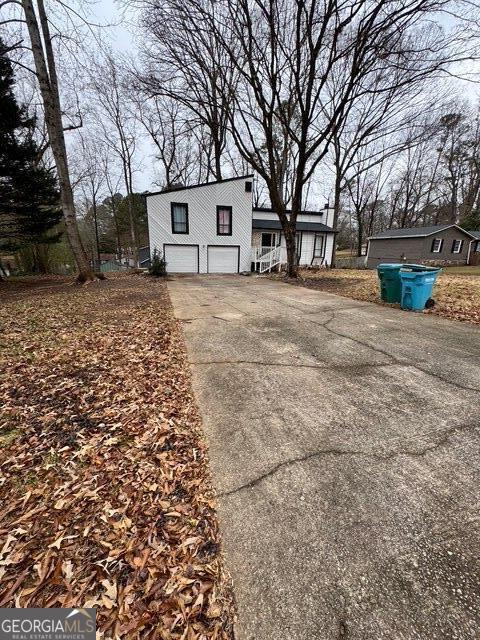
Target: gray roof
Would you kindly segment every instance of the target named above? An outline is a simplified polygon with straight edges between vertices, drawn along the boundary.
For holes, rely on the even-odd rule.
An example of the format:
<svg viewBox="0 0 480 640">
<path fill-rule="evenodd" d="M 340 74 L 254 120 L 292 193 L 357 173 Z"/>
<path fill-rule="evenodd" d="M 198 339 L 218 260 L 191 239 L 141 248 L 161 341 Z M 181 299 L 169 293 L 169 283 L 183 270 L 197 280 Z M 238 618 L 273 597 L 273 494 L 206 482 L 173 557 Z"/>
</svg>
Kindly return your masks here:
<svg viewBox="0 0 480 640">
<path fill-rule="evenodd" d="M 469 230 L 468 233 L 475 237 L 475 238 L 480 239 L 480 230 Z"/>
<path fill-rule="evenodd" d="M 467 231 L 454 224 L 443 224 L 441 225 L 435 225 L 419 227 L 396 229 L 389 229 L 369 238 L 371 240 L 393 238 L 424 237 L 429 236 L 454 226 L 467 235 L 473 236 L 474 232 Z"/>
<path fill-rule="evenodd" d="M 146 191 L 142 193 L 143 196 L 148 197 L 156 195 L 170 193 L 172 192 L 188 190 L 206 186 L 234 181 L 239 180 L 247 180 L 253 178 L 255 174 L 247 174 L 242 176 L 237 176 L 229 178 L 207 182 L 190 185 L 179 185 L 163 189 L 158 191 L 152 192 Z"/>
<path fill-rule="evenodd" d="M 300 210 L 299 215 L 323 216 L 325 212 L 324 211 L 320 211 Z M 253 212 L 270 213 L 276 213 L 274 209 L 270 207 L 253 207 Z M 284 211 L 288 214 L 291 214 L 291 209 L 287 209 Z"/>
<path fill-rule="evenodd" d="M 296 227 L 297 231 L 310 231 L 332 233 L 336 232 L 330 227 L 322 223 L 304 222 L 297 222 Z M 268 220 L 252 219 L 252 229 L 267 229 L 278 230 L 283 228 L 279 220 Z"/>
</svg>

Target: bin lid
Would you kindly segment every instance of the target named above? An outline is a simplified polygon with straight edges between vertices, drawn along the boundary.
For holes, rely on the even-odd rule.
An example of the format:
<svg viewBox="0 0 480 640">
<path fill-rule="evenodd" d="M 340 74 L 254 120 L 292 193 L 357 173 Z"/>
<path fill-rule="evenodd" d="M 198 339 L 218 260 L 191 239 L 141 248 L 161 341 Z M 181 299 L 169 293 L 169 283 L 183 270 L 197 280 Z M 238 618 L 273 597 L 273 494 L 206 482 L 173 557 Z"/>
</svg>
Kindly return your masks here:
<svg viewBox="0 0 480 640">
<path fill-rule="evenodd" d="M 404 266 L 404 264 L 402 263 L 384 263 L 377 265 L 377 270 L 380 269 L 384 270 L 393 269 L 398 269 Z"/>
<path fill-rule="evenodd" d="M 402 266 L 402 270 L 420 272 L 438 272 L 442 270 L 441 268 L 417 264 L 403 264 Z"/>
</svg>

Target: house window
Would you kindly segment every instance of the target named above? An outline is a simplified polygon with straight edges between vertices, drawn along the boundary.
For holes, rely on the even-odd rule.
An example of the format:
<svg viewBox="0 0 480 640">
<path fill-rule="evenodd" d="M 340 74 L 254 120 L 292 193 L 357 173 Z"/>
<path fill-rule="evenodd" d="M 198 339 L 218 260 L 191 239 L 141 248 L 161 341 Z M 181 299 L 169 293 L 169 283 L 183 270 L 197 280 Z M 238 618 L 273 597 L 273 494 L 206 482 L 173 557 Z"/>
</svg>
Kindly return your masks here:
<svg viewBox="0 0 480 640">
<path fill-rule="evenodd" d="M 250 193 L 252 192 L 252 183 L 251 181 L 247 181 L 246 183 L 245 181 L 245 192 Z"/>
<path fill-rule="evenodd" d="M 443 239 L 439 238 L 435 238 L 432 243 L 432 246 L 431 251 L 434 253 L 440 253 L 442 249 L 443 243 Z"/>
<path fill-rule="evenodd" d="M 319 258 L 323 257 L 323 249 L 324 235 L 319 233 L 315 233 L 314 250 L 314 258 Z"/>
<path fill-rule="evenodd" d="M 463 245 L 463 240 L 454 239 L 452 245 L 452 253 L 458 254 L 461 253 Z"/>
<path fill-rule="evenodd" d="M 172 232 L 174 234 L 188 234 L 189 232 L 188 204 L 184 203 L 171 203 L 171 210 Z"/>
<path fill-rule="evenodd" d="M 276 243 L 276 234 L 274 233 L 262 233 L 261 236 L 261 246 L 267 248 L 271 248 L 275 247 Z"/>
<path fill-rule="evenodd" d="M 224 206 L 217 206 L 217 235 L 232 235 L 232 207 Z"/>
<path fill-rule="evenodd" d="M 475 251 L 476 253 L 480 253 L 480 240 L 478 240 L 475 245 Z"/>
</svg>

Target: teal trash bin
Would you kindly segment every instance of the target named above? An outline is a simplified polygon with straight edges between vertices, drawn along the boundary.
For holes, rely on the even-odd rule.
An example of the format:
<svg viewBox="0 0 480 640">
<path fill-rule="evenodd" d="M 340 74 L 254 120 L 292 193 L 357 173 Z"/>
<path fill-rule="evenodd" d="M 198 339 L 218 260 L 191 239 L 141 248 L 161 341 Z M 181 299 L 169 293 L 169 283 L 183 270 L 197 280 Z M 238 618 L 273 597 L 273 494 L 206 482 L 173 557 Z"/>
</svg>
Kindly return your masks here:
<svg viewBox="0 0 480 640">
<path fill-rule="evenodd" d="M 432 297 L 433 288 L 438 274 L 443 270 L 440 268 L 432 267 L 428 267 L 421 265 L 404 265 L 400 271 L 401 289 L 401 306 L 403 310 L 420 311 L 433 307 L 435 303 Z"/>
<path fill-rule="evenodd" d="M 380 284 L 381 299 L 386 302 L 393 303 L 401 303 L 401 293 L 402 289 L 400 275 L 400 269 L 405 265 L 398 263 L 385 263 L 377 265 L 377 271 Z"/>
</svg>

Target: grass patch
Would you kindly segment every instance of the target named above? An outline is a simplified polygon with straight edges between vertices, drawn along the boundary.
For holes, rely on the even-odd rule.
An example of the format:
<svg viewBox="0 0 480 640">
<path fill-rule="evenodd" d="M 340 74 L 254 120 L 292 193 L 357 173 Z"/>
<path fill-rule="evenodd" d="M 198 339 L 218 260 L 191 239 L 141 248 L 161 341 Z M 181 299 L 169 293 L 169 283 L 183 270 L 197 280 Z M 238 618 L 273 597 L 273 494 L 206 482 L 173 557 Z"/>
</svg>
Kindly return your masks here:
<svg viewBox="0 0 480 640">
<path fill-rule="evenodd" d="M 4 429 L 0 430 L 0 447 L 9 445 L 13 442 L 20 437 L 21 433 L 17 428 L 13 428 L 11 429 Z"/>
<path fill-rule="evenodd" d="M 447 274 L 467 275 L 472 276 L 480 276 L 480 265 L 473 265 L 471 266 L 465 265 L 463 266 L 459 266 L 445 267 L 443 271 Z"/>
</svg>

